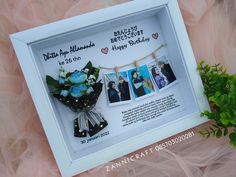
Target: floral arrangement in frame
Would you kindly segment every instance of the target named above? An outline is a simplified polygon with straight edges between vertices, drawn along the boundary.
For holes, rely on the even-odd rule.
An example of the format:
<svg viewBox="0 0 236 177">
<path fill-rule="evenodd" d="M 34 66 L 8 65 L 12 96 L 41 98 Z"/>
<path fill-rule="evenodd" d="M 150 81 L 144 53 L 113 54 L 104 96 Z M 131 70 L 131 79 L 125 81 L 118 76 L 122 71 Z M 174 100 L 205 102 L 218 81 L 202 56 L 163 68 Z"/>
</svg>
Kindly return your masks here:
<svg viewBox="0 0 236 177">
<path fill-rule="evenodd" d="M 91 62 L 88 62 L 84 68 L 80 71 L 76 70 L 73 72 L 67 72 L 61 67 L 59 70 L 59 77 L 57 81 L 50 76 L 46 75 L 46 81 L 50 91 L 53 95 L 56 98 L 65 105 L 69 107 L 72 111 L 78 114 L 76 119 L 74 121 L 74 137 L 86 137 L 88 132 L 89 136 L 94 135 L 107 126 L 107 122 L 106 122 L 101 114 L 94 108 L 100 94 L 102 90 L 103 85 L 101 82 L 101 80 L 97 82 L 99 74 L 99 68 L 93 67 Z"/>
</svg>

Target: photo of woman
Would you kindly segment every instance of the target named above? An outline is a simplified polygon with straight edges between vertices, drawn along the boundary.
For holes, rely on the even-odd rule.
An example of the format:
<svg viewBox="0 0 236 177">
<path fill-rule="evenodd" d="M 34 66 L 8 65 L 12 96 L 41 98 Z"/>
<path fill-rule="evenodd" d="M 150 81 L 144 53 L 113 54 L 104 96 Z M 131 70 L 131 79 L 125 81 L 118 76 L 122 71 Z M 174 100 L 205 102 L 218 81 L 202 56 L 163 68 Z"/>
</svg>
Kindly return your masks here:
<svg viewBox="0 0 236 177">
<path fill-rule="evenodd" d="M 167 85 L 169 85 L 176 80 L 176 78 L 173 71 L 172 70 L 170 65 L 166 59 L 166 57 L 165 56 L 160 58 L 160 61 L 157 62 L 154 60 L 149 63 L 148 64 L 148 68 L 158 89 L 160 90 L 164 88 L 166 88 Z"/>
<path fill-rule="evenodd" d="M 143 97 L 155 92 L 155 90 L 148 70 L 148 67 L 145 65 L 138 67 L 138 71 L 136 68 L 134 68 L 128 71 L 128 75 L 132 91 L 133 94 L 135 99 Z"/>
<path fill-rule="evenodd" d="M 119 72 L 118 75 L 115 73 L 110 73 L 104 74 L 104 78 L 105 80 L 107 93 L 108 101 L 109 105 L 119 104 L 123 104 L 131 101 L 130 88 L 126 71 L 122 71 L 124 72 Z"/>
<path fill-rule="evenodd" d="M 137 96 L 138 97 L 145 95 L 144 86 L 144 80 L 142 76 L 139 76 L 139 73 L 135 70 L 134 69 L 131 73 L 132 79 L 132 83 L 134 92 Z"/>
<path fill-rule="evenodd" d="M 119 102 L 120 100 L 119 93 L 118 95 L 119 92 L 116 88 L 115 82 L 114 81 L 110 81 L 108 84 L 108 89 L 109 87 L 108 91 L 108 95 L 110 103 Z"/>
<path fill-rule="evenodd" d="M 163 88 L 164 87 L 168 84 L 168 82 L 165 76 L 162 74 L 161 73 L 157 67 L 153 67 L 151 70 L 152 75 L 156 84 L 159 89 Z"/>
<path fill-rule="evenodd" d="M 121 101 L 123 101 L 130 100 L 130 96 L 129 85 L 127 81 L 125 81 L 125 79 L 121 76 L 119 76 L 119 80 L 118 89 L 120 93 L 120 97 Z"/>
</svg>

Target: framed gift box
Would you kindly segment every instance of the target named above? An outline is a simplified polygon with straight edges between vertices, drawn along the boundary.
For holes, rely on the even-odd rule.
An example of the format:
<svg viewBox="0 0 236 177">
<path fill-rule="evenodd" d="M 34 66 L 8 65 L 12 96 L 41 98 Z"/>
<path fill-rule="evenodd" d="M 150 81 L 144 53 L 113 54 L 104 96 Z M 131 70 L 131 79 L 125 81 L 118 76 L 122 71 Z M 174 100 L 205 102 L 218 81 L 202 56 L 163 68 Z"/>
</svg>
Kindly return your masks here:
<svg viewBox="0 0 236 177">
<path fill-rule="evenodd" d="M 132 152 L 203 123 L 207 120 L 199 116 L 201 111 L 209 108 L 207 100 L 203 94 L 203 86 L 196 68 L 197 67 L 177 2 L 176 0 L 140 0 L 126 3 L 53 23 L 10 35 L 10 37 L 18 58 L 41 121 L 62 176 L 72 176 Z"/>
</svg>

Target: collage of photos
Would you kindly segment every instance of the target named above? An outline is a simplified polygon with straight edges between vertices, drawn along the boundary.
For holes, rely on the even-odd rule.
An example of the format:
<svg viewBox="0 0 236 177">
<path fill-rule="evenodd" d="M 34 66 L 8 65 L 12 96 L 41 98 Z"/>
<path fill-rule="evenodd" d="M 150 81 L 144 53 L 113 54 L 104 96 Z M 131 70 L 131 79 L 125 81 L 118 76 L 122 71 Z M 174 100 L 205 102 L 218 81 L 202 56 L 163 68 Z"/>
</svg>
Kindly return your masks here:
<svg viewBox="0 0 236 177">
<path fill-rule="evenodd" d="M 142 65 L 137 68 L 133 68 L 126 71 L 119 72 L 118 74 L 114 72 L 104 74 L 104 76 L 106 87 L 106 93 L 108 100 L 109 105 L 116 105 L 128 103 L 132 101 L 132 99 L 137 100 L 150 96 L 156 93 L 156 90 L 161 90 L 175 81 L 176 81 L 176 77 L 168 61 L 165 56 L 160 58 L 158 61 L 154 60 L 144 65 Z"/>
</svg>

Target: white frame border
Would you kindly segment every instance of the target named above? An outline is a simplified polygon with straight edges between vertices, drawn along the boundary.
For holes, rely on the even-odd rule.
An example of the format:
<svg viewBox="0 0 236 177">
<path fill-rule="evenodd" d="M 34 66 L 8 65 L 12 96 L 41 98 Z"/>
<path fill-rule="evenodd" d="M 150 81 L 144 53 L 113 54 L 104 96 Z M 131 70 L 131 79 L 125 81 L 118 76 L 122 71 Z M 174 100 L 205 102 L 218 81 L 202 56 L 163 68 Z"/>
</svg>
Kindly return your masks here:
<svg viewBox="0 0 236 177">
<path fill-rule="evenodd" d="M 173 24 L 179 44 L 186 66 L 196 98 L 199 107 L 201 111 L 209 108 L 207 100 L 203 93 L 203 88 L 201 80 L 196 68 L 197 67 L 188 37 L 178 5 L 177 0 L 151 0 L 147 1 L 143 0 L 136 0 L 130 2 L 99 10 L 94 12 L 63 20 L 21 32 L 10 35 L 16 54 L 18 58 L 26 80 L 35 105 L 41 121 L 62 176 L 67 177 L 72 176 L 117 158 L 166 138 L 174 135 L 185 130 L 203 123 L 207 121 L 207 119 L 198 117 L 200 116 L 195 114 L 186 116 L 157 128 L 148 131 L 140 135 L 128 139 L 119 143 L 76 160 L 72 160 L 69 153 L 55 115 L 42 80 L 36 65 L 30 46 L 33 43 L 50 37 L 72 32 L 76 30 L 88 27 L 95 24 L 107 23 L 113 19 L 123 17 L 142 11 L 151 9 L 162 6 L 166 6 Z M 173 131 L 164 131 L 167 129 Z M 119 13 L 114 13 L 115 11 Z M 101 154 L 103 154 L 101 159 Z"/>
</svg>

